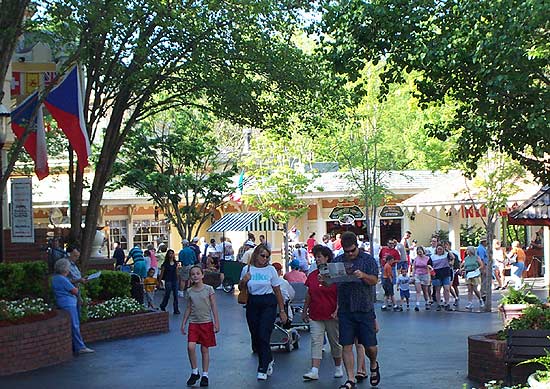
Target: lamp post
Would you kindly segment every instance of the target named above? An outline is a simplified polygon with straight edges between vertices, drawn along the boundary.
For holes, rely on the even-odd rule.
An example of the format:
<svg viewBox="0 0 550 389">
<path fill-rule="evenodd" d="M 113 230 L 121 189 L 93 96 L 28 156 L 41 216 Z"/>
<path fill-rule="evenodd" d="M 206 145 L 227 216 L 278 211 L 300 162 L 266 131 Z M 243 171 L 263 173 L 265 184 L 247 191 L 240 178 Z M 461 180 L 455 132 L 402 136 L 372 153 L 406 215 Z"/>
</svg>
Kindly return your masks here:
<svg viewBox="0 0 550 389">
<path fill-rule="evenodd" d="M 0 104 L 0 180 L 4 173 L 4 160 L 3 162 L 4 147 L 9 129 L 9 125 L 8 124 L 10 115 L 10 111 L 2 104 Z M 4 190 L 0 190 L 0 263 L 4 262 L 4 195 Z"/>
</svg>

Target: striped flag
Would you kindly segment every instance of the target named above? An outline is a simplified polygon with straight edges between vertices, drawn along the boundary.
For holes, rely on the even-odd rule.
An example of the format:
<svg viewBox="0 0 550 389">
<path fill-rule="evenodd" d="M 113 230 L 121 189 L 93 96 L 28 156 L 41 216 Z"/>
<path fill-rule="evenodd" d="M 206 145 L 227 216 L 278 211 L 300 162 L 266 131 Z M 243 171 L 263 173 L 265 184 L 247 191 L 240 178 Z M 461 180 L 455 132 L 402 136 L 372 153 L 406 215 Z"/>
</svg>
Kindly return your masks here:
<svg viewBox="0 0 550 389">
<path fill-rule="evenodd" d="M 35 172 L 40 181 L 49 175 L 49 170 L 44 126 L 42 105 L 38 106 L 38 92 L 36 91 L 25 99 L 11 114 L 11 126 L 14 133 L 20 140 L 26 130 L 30 125 L 34 131 L 29 134 L 23 147 L 35 162 Z"/>
</svg>

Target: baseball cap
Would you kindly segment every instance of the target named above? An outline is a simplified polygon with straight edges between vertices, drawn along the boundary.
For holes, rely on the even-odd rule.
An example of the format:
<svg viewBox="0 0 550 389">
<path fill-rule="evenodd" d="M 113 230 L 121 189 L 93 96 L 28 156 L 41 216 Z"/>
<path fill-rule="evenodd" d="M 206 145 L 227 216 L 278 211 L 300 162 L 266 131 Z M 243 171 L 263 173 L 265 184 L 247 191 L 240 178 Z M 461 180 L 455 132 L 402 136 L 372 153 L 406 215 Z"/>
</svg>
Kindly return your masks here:
<svg viewBox="0 0 550 389">
<path fill-rule="evenodd" d="M 282 270 L 282 265 L 280 263 L 276 262 L 274 264 L 273 262 L 273 267 L 278 271 Z"/>
<path fill-rule="evenodd" d="M 192 240 L 193 243 L 197 243 L 199 240 L 199 238 L 198 237 L 194 237 Z"/>
<path fill-rule="evenodd" d="M 244 245 L 252 247 L 255 247 L 254 241 L 253 243 L 251 240 L 247 240 L 244 244 Z"/>
<path fill-rule="evenodd" d="M 296 259 L 295 259 L 290 262 L 290 267 L 293 269 L 299 269 L 300 267 L 300 262 Z"/>
</svg>

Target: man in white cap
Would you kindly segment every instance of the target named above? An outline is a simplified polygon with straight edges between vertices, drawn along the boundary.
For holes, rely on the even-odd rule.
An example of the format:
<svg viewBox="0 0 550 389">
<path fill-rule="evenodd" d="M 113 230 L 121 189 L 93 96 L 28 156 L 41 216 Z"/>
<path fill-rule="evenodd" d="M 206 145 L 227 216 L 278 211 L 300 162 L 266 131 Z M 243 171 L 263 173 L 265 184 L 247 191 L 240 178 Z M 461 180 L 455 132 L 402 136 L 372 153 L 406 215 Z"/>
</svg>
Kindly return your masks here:
<svg viewBox="0 0 550 389">
<path fill-rule="evenodd" d="M 197 262 L 200 262 L 201 258 L 201 250 L 199 246 L 198 245 L 199 239 L 198 237 L 194 237 L 189 245 L 189 246 L 195 253 L 197 260 Z"/>
<path fill-rule="evenodd" d="M 254 250 L 255 244 L 251 241 L 249 240 L 244 243 L 245 248 L 246 247 L 248 248 L 242 256 L 240 260 L 242 263 L 249 264 L 251 256 Z"/>
</svg>

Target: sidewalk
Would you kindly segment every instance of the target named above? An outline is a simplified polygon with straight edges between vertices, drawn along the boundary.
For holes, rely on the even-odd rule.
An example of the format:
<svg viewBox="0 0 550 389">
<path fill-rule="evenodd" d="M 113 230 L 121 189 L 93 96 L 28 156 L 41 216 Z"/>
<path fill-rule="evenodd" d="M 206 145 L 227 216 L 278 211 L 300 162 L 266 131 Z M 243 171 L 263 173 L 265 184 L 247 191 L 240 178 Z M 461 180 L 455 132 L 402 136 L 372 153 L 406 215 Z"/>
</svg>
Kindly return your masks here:
<svg viewBox="0 0 550 389">
<path fill-rule="evenodd" d="M 502 327 L 497 313 L 441 312 L 429 311 L 381 312 L 379 302 L 375 310 L 381 327 L 378 338 L 380 347 L 379 358 L 382 379 L 379 388 L 461 389 L 465 382 L 472 388 L 476 384 L 467 380 L 467 335 L 496 331 Z M 97 350 L 95 354 L 81 356 L 68 363 L 8 377 L 0 378 L 1 388 L 42 389 L 66 387 L 91 388 L 184 388 L 190 372 L 186 349 L 186 338 L 182 336 L 179 330 L 182 315 L 170 315 L 170 333 L 123 340 L 95 343 L 90 346 Z M 243 307 L 236 303 L 236 296 L 216 291 L 221 320 L 221 332 L 217 335 L 218 346 L 211 349 L 210 388 L 286 388 L 335 389 L 346 380 L 332 378 L 333 366 L 329 353 L 325 352 L 320 371 L 320 381 L 303 383 L 302 374 L 310 368 L 309 333 L 301 330 L 300 348 L 289 353 L 282 350 L 275 351 L 275 373 L 265 382 L 257 382 L 256 377 L 257 358 L 251 352 L 249 336 Z M 537 287 L 537 294 L 547 295 L 547 290 Z M 371 388 L 367 380 L 357 387 Z M 498 301 L 500 291 L 494 294 L 494 302 Z M 180 312 L 184 309 L 183 302 L 180 298 Z M 461 286 L 461 295 L 465 297 L 465 291 Z"/>
</svg>

